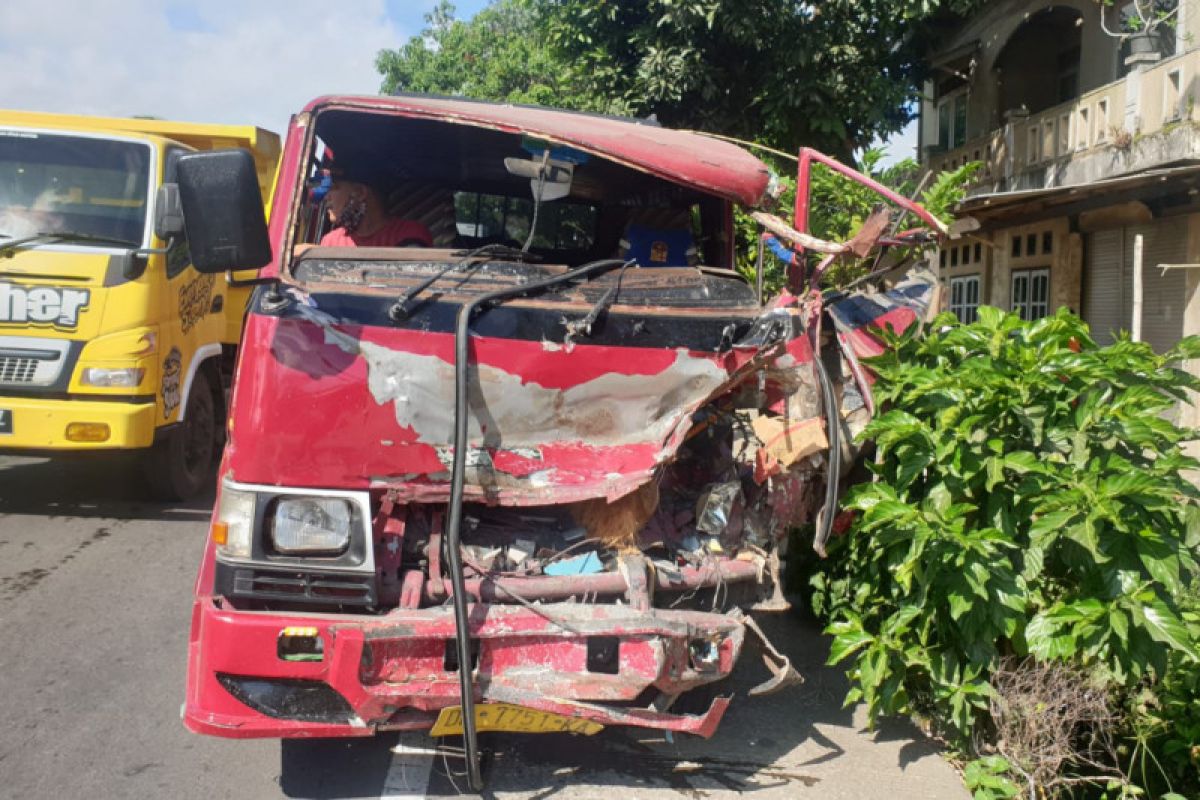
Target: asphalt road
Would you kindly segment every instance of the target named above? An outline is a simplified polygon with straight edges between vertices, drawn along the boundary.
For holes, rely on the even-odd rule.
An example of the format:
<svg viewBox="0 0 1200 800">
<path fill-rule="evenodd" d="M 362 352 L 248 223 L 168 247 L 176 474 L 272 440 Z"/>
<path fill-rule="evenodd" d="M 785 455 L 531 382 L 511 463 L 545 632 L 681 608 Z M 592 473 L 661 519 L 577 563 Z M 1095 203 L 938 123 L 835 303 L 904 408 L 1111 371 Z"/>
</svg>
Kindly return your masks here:
<svg viewBox="0 0 1200 800">
<path fill-rule="evenodd" d="M 426 737 L 413 734 L 347 742 L 230 741 L 190 735 L 180 721 L 191 591 L 212 497 L 183 505 L 159 505 L 143 498 L 134 465 L 104 459 L 70 463 L 0 457 L 0 776 L 0 798 L 316 798 L 453 796 L 462 784 L 461 763 Z M 828 646 L 810 624 L 791 614 L 764 619 L 768 632 L 808 679 L 802 687 L 765 699 L 747 698 L 744 690 L 767 676 L 749 649 L 731 688 L 738 695 L 716 736 L 709 741 L 611 729 L 589 738 L 485 734 L 487 797 L 589 800 L 732 797 L 913 800 L 968 797 L 955 772 L 911 725 L 898 722 L 869 733 L 861 713 L 840 709 L 846 679 L 823 664 Z"/>
</svg>

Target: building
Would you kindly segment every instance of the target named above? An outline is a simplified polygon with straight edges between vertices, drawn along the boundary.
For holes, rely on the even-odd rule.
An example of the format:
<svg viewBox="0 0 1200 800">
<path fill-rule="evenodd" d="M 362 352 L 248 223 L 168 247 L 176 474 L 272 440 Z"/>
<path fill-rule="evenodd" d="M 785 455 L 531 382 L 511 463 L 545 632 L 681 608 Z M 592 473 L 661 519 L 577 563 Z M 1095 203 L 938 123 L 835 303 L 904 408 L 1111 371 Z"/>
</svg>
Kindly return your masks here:
<svg viewBox="0 0 1200 800">
<path fill-rule="evenodd" d="M 1184 335 L 1200 333 L 1200 269 L 1185 266 L 1200 264 L 1200 6 L 1200 0 L 1179 0 L 1174 24 L 1122 38 L 1123 17 L 1134 12 L 1125 0 L 1106 6 L 1095 0 L 996 0 L 948 34 L 932 57 L 920 113 L 919 141 L 922 164 L 938 172 L 976 160 L 984 165 L 958 212 L 978 222 L 978 230 L 950 242 L 938 255 L 950 310 L 968 321 L 980 304 L 995 305 L 1035 319 L 1066 305 L 1088 321 L 1098 341 L 1109 342 L 1118 330 L 1130 330 L 1133 310 L 1133 249 L 1138 234 L 1144 244 L 1142 338 L 1161 352 Z M 1181 421 L 1200 415 L 1192 407 Z"/>
</svg>

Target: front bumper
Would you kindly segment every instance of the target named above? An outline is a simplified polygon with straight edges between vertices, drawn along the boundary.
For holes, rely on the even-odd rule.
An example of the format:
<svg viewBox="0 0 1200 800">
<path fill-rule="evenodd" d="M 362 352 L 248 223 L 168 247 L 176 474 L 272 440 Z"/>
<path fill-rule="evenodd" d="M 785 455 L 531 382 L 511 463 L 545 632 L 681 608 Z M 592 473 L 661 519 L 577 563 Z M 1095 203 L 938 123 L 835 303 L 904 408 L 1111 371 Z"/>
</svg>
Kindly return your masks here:
<svg viewBox="0 0 1200 800">
<path fill-rule="evenodd" d="M 48 399 L 25 397 L 0 396 L 0 408 L 12 413 L 12 434 L 0 434 L 0 451 L 13 450 L 91 450 L 147 448 L 154 441 L 156 404 L 152 402 L 142 403 L 77 399 Z M 108 425 L 111 435 L 103 442 L 77 442 L 66 440 L 67 426 L 72 423 L 100 423 Z"/>
<path fill-rule="evenodd" d="M 223 609 L 213 597 L 201 597 L 194 606 L 184 722 L 194 732 L 227 737 L 312 737 L 365 736 L 381 730 L 423 730 L 431 727 L 441 709 L 459 705 L 459 681 L 456 666 L 445 661 L 456 631 L 451 607 L 395 611 L 383 617 L 301 616 Z M 712 736 L 728 705 L 728 698 L 718 698 L 706 713 L 695 716 L 654 711 L 647 698 L 672 696 L 728 676 L 738 658 L 744 638 L 743 623 L 726 615 L 655 609 L 644 613 L 626 606 L 552 602 L 536 607 L 476 604 L 471 607 L 472 643 L 478 646 L 474 680 L 476 702 L 504 702 L 608 725 L 633 726 Z M 283 661 L 277 650 L 280 633 L 289 626 L 316 628 L 324 653 L 320 662 Z"/>
</svg>

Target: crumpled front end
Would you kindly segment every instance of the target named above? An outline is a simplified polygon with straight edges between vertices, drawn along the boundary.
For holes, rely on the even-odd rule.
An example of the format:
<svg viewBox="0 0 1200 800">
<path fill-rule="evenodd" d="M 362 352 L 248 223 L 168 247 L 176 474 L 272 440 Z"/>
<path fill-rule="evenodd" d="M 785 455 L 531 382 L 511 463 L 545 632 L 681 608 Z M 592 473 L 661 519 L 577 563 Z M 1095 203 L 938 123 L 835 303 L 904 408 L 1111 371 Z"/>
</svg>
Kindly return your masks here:
<svg viewBox="0 0 1200 800">
<path fill-rule="evenodd" d="M 449 607 L 392 613 L 387 619 L 293 619 L 272 615 L 250 617 L 226 611 L 210 601 L 200 601 L 190 656 L 190 681 L 184 721 L 196 732 L 232 737 L 327 736 L 369 735 L 380 730 L 431 729 L 442 710 L 460 705 L 458 666 L 454 658 L 454 617 Z M 473 606 L 475 700 L 480 703 L 503 703 L 545 713 L 532 731 L 595 732 L 589 724 L 560 721 L 560 717 L 601 725 L 628 725 L 707 736 L 714 732 L 729 702 L 719 697 L 705 714 L 669 714 L 669 701 L 681 693 L 728 676 L 743 646 L 742 625 L 722 614 L 668 610 L 649 613 L 625 607 L 562 602 L 541 604 L 536 608 L 496 604 Z M 298 660 L 299 648 L 306 648 L 312 660 Z"/>
<path fill-rule="evenodd" d="M 604 462 L 602 446 L 571 468 L 598 481 L 533 482 L 499 478 L 509 440 L 490 450 L 483 446 L 468 475 L 474 488 L 463 505 L 462 548 L 464 588 L 468 598 L 474 699 L 520 729 L 591 730 L 582 724 L 635 726 L 709 736 L 719 723 L 729 698 L 719 698 L 701 715 L 671 712 L 679 695 L 729 677 L 748 635 L 760 638 L 769 671 L 758 692 L 777 691 L 800 679 L 741 609 L 786 607 L 779 582 L 787 529 L 816 519 L 828 479 L 828 441 L 803 305 L 770 308 L 746 327 L 743 337 L 706 362 L 724 368 L 723 381 L 674 392 L 671 423 L 651 432 L 623 423 L 658 444 L 642 461 Z M 239 480 L 254 473 L 252 460 L 233 458 L 221 488 L 214 528 L 232 531 L 244 523 L 262 532 L 240 553 L 232 532 L 210 549 L 194 613 L 186 720 L 193 730 L 225 736 L 352 736 L 393 729 L 427 729 L 461 703 L 450 568 L 446 556 L 445 467 L 421 476 L 375 478 L 338 493 Z M 825 358 L 838 364 L 833 380 L 845 446 L 870 416 L 870 382 L 856 360 L 874 340 L 859 333 L 884 318 L 899 329 L 921 314 L 933 283 L 919 281 L 829 310 L 834 330 Z M 289 555 L 279 542 L 293 502 L 327 504 L 345 500 L 355 544 L 339 555 Z M 312 310 L 319 300 L 287 324 L 310 325 L 308 339 L 344 352 L 357 340 Z M 560 480 L 568 471 L 548 462 L 553 437 L 534 439 L 538 426 L 527 425 L 526 451 L 539 447 L 539 465 Z M 587 346 L 578 346 L 579 376 L 595 372 Z M 276 391 L 295 391 L 282 372 L 269 381 Z M 368 375 L 345 378 L 370 387 L 370 363 L 354 359 Z M 558 412 L 575 425 L 574 406 L 562 401 Z M 540 713 L 514 724 L 512 708 Z M 284 320 L 259 319 L 274 325 L 276 353 Z M 241 388 L 264 392 L 253 374 Z"/>
</svg>

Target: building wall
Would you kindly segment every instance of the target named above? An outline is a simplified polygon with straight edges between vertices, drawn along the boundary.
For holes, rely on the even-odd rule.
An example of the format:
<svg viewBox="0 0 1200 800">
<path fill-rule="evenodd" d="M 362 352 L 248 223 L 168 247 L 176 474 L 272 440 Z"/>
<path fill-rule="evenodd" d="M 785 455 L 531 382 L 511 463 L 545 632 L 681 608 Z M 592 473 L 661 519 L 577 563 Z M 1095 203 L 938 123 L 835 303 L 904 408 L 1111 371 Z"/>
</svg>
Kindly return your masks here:
<svg viewBox="0 0 1200 800">
<path fill-rule="evenodd" d="M 1058 217 L 1030 224 L 1000 229 L 983 236 L 959 239 L 948 243 L 943 249 L 947 257 L 939 256 L 940 274 L 948 290 L 952 278 L 980 275 L 981 281 L 980 305 L 989 305 L 1011 311 L 1012 277 L 1015 271 L 1048 268 L 1050 278 L 1048 314 L 1052 314 L 1059 308 L 1064 306 L 1079 314 L 1081 303 L 1081 286 L 1083 263 L 1083 247 L 1081 234 L 1071 231 L 1068 217 Z"/>
<path fill-rule="evenodd" d="M 1177 23 L 1177 42 L 1176 53 L 1195 48 L 1200 41 L 1200 0 L 1179 0 L 1179 11 Z"/>
</svg>

